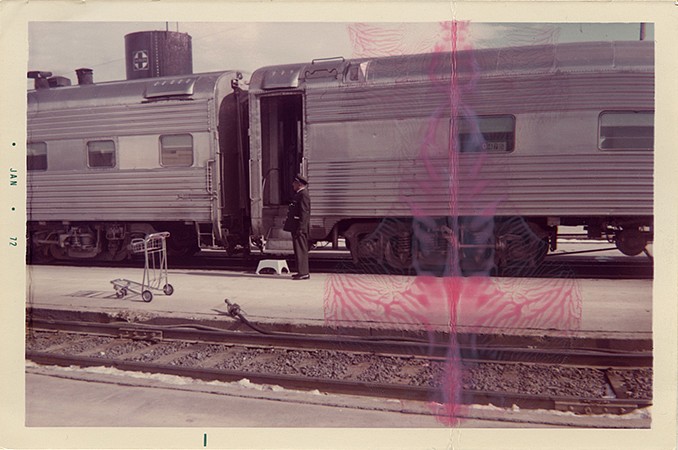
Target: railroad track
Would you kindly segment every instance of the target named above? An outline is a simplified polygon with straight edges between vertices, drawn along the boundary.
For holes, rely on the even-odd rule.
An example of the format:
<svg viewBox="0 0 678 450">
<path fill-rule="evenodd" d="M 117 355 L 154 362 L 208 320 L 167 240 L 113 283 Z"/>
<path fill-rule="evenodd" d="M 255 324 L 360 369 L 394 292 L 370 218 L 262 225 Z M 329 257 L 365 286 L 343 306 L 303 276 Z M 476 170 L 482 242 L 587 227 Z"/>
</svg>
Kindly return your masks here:
<svg viewBox="0 0 678 450">
<path fill-rule="evenodd" d="M 621 414 L 651 405 L 652 356 L 650 352 L 563 348 L 532 348 L 431 342 L 410 338 L 306 335 L 287 333 L 234 332 L 189 323 L 167 326 L 124 323 L 96 323 L 33 319 L 30 323 L 26 346 L 26 358 L 39 364 L 66 366 L 107 366 L 125 370 L 176 375 L 209 381 L 231 382 L 246 379 L 254 383 L 276 385 L 294 389 L 447 403 L 451 397 L 458 404 L 492 404 L 496 406 L 569 411 L 581 414 Z"/>
</svg>

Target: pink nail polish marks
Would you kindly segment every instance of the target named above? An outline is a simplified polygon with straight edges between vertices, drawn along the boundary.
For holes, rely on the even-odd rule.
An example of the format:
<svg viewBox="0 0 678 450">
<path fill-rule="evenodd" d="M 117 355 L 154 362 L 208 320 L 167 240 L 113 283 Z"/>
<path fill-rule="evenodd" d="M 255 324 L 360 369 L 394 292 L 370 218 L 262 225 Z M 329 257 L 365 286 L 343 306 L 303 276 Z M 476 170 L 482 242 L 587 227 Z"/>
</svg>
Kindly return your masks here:
<svg viewBox="0 0 678 450">
<path fill-rule="evenodd" d="M 449 349 L 442 374 L 436 381 L 440 394 L 430 408 L 441 423 L 450 426 L 458 424 L 464 408 L 460 401 L 463 384 L 457 333 L 483 333 L 490 328 L 507 330 L 542 329 L 576 330 L 580 328 L 582 313 L 582 297 L 576 281 L 565 276 L 560 278 L 500 278 L 485 276 L 461 277 L 460 260 L 470 256 L 458 247 L 459 221 L 450 220 L 446 237 L 449 251 L 444 277 L 436 277 L 415 262 L 416 276 L 365 274 L 360 275 L 344 274 L 327 277 L 324 296 L 325 320 L 330 327 L 354 324 L 370 327 L 389 327 L 395 330 L 423 329 L 429 332 L 445 330 L 450 336 Z M 438 24 L 353 24 L 347 28 L 354 48 L 354 57 L 365 58 L 418 53 L 434 53 L 428 61 L 432 89 L 437 89 L 445 100 L 443 107 L 429 118 L 421 134 L 421 142 L 410 142 L 418 148 L 418 162 L 425 170 L 426 176 L 413 183 L 401 182 L 400 200 L 409 206 L 413 220 L 413 239 L 426 239 L 425 233 L 418 234 L 417 230 L 437 225 L 426 214 L 425 206 L 411 199 L 411 191 L 426 195 L 435 192 L 448 192 L 449 218 L 458 217 L 459 180 L 471 180 L 467 196 L 478 203 L 481 213 L 472 226 L 493 232 L 495 210 L 506 198 L 500 193 L 489 200 L 480 201 L 480 196 L 496 186 L 496 180 L 482 178 L 482 169 L 487 157 L 483 152 L 474 154 L 470 162 L 460 163 L 460 136 L 463 127 L 466 138 L 484 139 L 478 124 L 473 122 L 476 112 L 463 102 L 463 97 L 477 89 L 476 62 L 471 52 L 457 53 L 471 48 L 471 24 L 467 22 L 446 22 Z M 532 30 L 539 39 L 551 42 L 555 36 L 547 27 L 541 30 Z M 399 81 L 408 81 L 408 67 L 398 71 Z M 508 34 L 505 42 L 520 41 L 526 36 Z M 453 72 L 441 77 L 441 70 L 447 66 Z M 449 132 L 450 139 L 440 139 Z M 441 156 L 447 162 L 441 165 Z"/>
</svg>

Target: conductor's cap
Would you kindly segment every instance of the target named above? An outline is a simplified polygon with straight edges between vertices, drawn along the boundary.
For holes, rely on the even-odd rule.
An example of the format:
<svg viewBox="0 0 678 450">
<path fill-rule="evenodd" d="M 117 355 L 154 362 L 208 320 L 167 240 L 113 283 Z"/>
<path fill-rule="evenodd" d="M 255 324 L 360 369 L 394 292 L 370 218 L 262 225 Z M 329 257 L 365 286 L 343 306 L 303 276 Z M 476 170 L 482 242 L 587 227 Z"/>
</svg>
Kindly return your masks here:
<svg viewBox="0 0 678 450">
<path fill-rule="evenodd" d="M 294 177 L 294 181 L 296 181 L 302 184 L 303 185 L 308 185 L 308 181 L 303 177 L 301 175 L 297 175 Z"/>
</svg>

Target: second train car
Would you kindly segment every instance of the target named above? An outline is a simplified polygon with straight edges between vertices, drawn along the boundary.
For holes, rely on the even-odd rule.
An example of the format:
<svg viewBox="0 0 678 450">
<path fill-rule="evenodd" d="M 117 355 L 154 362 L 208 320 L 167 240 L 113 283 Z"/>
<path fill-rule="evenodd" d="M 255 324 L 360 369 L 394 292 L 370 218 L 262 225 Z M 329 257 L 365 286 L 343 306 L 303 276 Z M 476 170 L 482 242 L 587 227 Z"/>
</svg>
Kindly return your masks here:
<svg viewBox="0 0 678 450">
<path fill-rule="evenodd" d="M 289 178 L 297 171 L 308 176 L 312 195 L 311 238 L 334 241 L 344 237 L 355 261 L 372 260 L 399 269 L 445 266 L 450 271 L 484 272 L 496 267 L 536 267 L 557 242 L 558 226 L 584 226 L 590 238 L 608 237 L 626 255 L 640 254 L 653 237 L 654 59 L 652 42 L 602 42 L 491 49 L 355 60 L 326 60 L 305 64 L 268 67 L 254 71 L 249 89 L 250 107 L 251 218 L 253 235 L 275 237 L 289 198 Z"/>
</svg>

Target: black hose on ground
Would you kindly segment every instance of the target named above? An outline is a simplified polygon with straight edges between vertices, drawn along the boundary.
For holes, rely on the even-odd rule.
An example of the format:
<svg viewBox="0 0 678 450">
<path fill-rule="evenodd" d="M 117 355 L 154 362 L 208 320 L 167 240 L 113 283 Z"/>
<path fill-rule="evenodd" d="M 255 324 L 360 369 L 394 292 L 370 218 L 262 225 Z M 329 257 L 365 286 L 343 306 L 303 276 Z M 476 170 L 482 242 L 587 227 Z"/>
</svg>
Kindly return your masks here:
<svg viewBox="0 0 678 450">
<path fill-rule="evenodd" d="M 253 324 L 246 319 L 242 313 L 240 307 L 237 303 L 232 303 L 227 299 L 224 300 L 228 307 L 227 313 L 232 317 L 239 320 L 246 325 L 256 331 L 260 333 L 269 335 L 274 333 L 262 329 Z"/>
<path fill-rule="evenodd" d="M 289 336 L 292 335 L 301 336 L 305 334 L 275 332 L 265 330 L 248 321 L 242 312 L 240 306 L 236 303 L 231 303 L 228 299 L 224 299 L 224 302 L 228 305 L 227 314 L 231 317 L 240 321 L 247 326 L 260 333 L 267 335 Z M 380 337 L 372 336 L 362 337 L 354 336 L 353 339 L 363 340 L 367 342 L 374 341 L 383 342 L 387 341 L 398 342 L 423 343 L 428 345 L 429 340 L 401 337 L 387 337 L 389 336 Z M 340 336 L 330 336 L 329 339 L 336 339 Z"/>
</svg>

